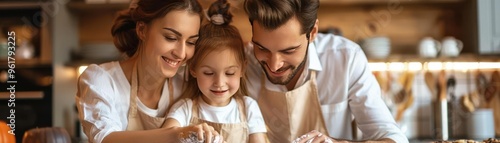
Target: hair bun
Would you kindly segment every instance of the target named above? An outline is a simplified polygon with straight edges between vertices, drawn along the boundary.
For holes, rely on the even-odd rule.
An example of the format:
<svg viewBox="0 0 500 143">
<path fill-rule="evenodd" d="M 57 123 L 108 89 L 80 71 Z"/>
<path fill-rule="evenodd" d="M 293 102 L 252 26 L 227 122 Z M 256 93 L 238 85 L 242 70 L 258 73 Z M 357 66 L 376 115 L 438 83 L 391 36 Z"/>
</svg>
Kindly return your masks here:
<svg viewBox="0 0 500 143">
<path fill-rule="evenodd" d="M 227 1 L 228 0 L 218 0 L 211 4 L 211 5 L 207 13 L 209 17 L 208 18 L 210 22 L 216 25 L 228 25 L 232 20 L 232 15 L 229 11 L 230 5 Z"/>
</svg>

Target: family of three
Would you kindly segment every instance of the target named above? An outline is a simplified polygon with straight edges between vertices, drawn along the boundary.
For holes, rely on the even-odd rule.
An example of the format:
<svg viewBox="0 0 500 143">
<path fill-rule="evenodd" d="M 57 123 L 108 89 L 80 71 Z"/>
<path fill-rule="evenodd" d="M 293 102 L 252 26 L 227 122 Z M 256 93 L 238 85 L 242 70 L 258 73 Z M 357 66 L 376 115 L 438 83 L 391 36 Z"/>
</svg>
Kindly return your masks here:
<svg viewBox="0 0 500 143">
<path fill-rule="evenodd" d="M 230 24 L 232 17 L 228 0 L 216 0 L 205 12 L 197 0 L 140 0 L 132 3 L 130 8 L 119 13 L 111 31 L 116 47 L 128 57 L 124 60 L 89 66 L 79 78 L 76 99 L 80 119 L 84 131 L 90 142 L 100 143 L 177 142 L 250 142 L 254 143 L 267 142 L 275 143 L 290 142 L 304 143 L 349 142 L 353 140 L 353 130 L 361 130 L 364 142 L 391 142 L 404 143 L 408 141 L 395 122 L 380 96 L 380 88 L 367 65 L 367 59 L 357 44 L 345 38 L 330 34 L 319 34 L 317 14 L 320 0 L 245 0 L 244 7 L 252 27 L 252 38 L 250 44 L 244 44 L 238 29 Z M 353 128 L 352 123 L 354 119 L 357 128 Z"/>
</svg>

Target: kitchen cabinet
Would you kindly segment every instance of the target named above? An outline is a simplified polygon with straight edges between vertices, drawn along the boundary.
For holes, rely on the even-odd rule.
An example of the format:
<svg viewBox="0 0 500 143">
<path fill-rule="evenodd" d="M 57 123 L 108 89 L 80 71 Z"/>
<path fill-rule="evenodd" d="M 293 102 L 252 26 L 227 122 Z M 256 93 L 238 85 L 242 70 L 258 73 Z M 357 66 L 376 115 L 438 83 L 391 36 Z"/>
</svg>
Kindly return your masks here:
<svg viewBox="0 0 500 143">
<path fill-rule="evenodd" d="M 30 129 L 40 127 L 49 127 L 53 125 L 52 118 L 53 120 L 53 85 L 52 42 L 51 26 L 52 22 L 53 2 L 46 0 L 39 1 L 0 1 L 0 47 L 1 49 L 0 54 L 0 86 L 5 88 L 0 89 L 0 102 L 5 104 L 0 107 L 0 115 L 3 120 L 14 124 L 13 129 L 16 136 L 16 142 L 22 142 L 24 132 Z M 7 55 L 9 51 L 14 51 L 16 55 Z M 7 49 L 7 47 L 15 47 L 15 50 L 11 49 Z M 7 42 L 16 42 L 14 44 Z"/>
<path fill-rule="evenodd" d="M 479 54 L 500 54 L 500 1 L 496 0 L 478 0 L 477 8 L 478 10 L 478 28 L 479 50 Z"/>
<path fill-rule="evenodd" d="M 88 59 L 89 54 L 84 54 L 92 51 L 89 50 L 95 50 L 95 45 L 109 45 L 105 48 L 110 48 L 113 50 L 115 49 L 113 43 L 113 38 L 111 34 L 111 29 L 118 11 L 125 10 L 127 9 L 129 5 L 127 2 L 115 3 L 87 3 L 83 1 L 76 1 L 72 0 L 67 3 L 66 6 L 67 7 L 72 18 L 74 18 L 70 21 L 76 23 L 76 27 L 72 30 L 76 30 L 77 46 L 73 48 L 71 52 L 70 61 L 66 62 L 65 66 L 79 66 L 91 64 L 98 64 L 115 60 L 119 60 L 119 58 L 108 58 L 108 57 Z M 117 55 L 114 53 L 109 53 L 109 55 Z M 103 52 L 108 50 L 102 49 Z"/>
<path fill-rule="evenodd" d="M 417 55 L 418 51 L 417 48 L 420 41 L 425 37 L 431 37 L 439 41 L 448 36 L 452 36 L 463 41 L 464 47 L 462 53 L 471 53 L 476 54 L 477 40 L 475 27 L 476 19 L 474 4 L 475 0 L 381 0 L 341 0 L 337 1 L 321 0 L 320 8 L 318 13 L 319 25 L 320 30 L 324 29 L 335 28 L 340 29 L 344 37 L 359 43 L 368 37 L 383 36 L 388 37 L 391 42 L 391 55 Z"/>
</svg>

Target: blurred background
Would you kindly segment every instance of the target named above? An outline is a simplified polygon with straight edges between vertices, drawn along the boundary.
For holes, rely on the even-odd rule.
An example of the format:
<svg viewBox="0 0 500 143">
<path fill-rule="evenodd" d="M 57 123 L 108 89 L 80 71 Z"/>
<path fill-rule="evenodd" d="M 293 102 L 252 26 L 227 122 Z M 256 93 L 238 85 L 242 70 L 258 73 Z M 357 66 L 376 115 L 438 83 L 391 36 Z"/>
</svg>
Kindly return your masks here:
<svg viewBox="0 0 500 143">
<path fill-rule="evenodd" d="M 318 15 L 320 32 L 341 35 L 358 43 L 368 57 L 370 67 L 381 86 L 383 98 L 401 128 L 412 141 L 470 139 L 480 140 L 500 136 L 500 77 L 497 72 L 500 68 L 500 1 L 494 0 L 320 0 L 320 7 Z M 0 119 L 8 123 L 11 108 L 7 105 L 10 95 L 6 88 L 10 85 L 9 80 L 16 80 L 16 142 L 21 142 L 24 132 L 30 129 L 40 127 L 60 127 L 66 130 L 75 142 L 85 142 L 85 137 L 81 131 L 75 107 L 76 82 L 79 75 L 90 63 L 101 63 L 121 59 L 122 55 L 115 49 L 110 32 L 117 11 L 127 9 L 130 1 L 126 0 L 0 0 L 0 62 L 0 87 Z M 232 5 L 233 23 L 240 31 L 245 42 L 251 41 L 251 27 L 243 8 L 243 0 L 229 0 Z M 8 32 L 15 32 L 16 50 L 15 79 L 8 79 Z M 214 0 L 199 0 L 206 8 Z M 362 134 L 358 132 L 356 136 L 359 140 Z M 442 110 L 445 105 L 447 110 Z"/>
</svg>

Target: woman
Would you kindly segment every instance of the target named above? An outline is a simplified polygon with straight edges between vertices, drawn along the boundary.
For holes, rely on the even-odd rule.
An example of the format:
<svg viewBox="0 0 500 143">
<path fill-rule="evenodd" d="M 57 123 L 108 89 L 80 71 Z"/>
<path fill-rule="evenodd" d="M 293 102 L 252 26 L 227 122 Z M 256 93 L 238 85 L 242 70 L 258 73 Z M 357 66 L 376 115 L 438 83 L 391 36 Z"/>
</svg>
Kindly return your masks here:
<svg viewBox="0 0 500 143">
<path fill-rule="evenodd" d="M 209 142 L 213 136 L 219 136 L 208 124 L 201 124 L 180 128 L 161 128 L 165 120 L 166 113 L 170 107 L 180 95 L 183 79 L 183 69 L 181 65 L 191 58 L 195 50 L 194 45 L 197 40 L 202 17 L 202 8 L 196 0 L 142 0 L 136 3 L 132 2 L 130 10 L 121 11 L 112 28 L 112 33 L 116 47 L 122 52 L 126 53 L 129 58 L 123 61 L 106 63 L 99 65 L 90 65 L 84 73 L 79 77 L 76 101 L 80 119 L 85 133 L 89 138 L 89 142 L 118 142 L 122 143 L 129 142 L 133 143 L 142 142 L 177 142 L 179 134 L 194 132 L 198 133 L 198 139 L 203 140 L 205 136 Z"/>
</svg>

